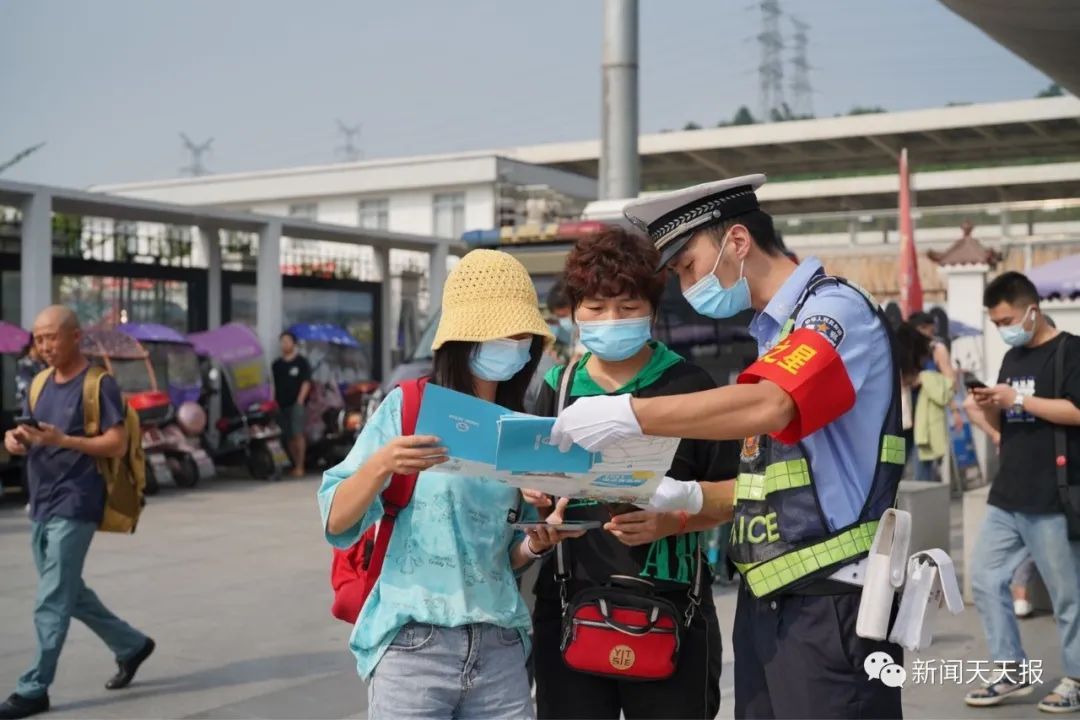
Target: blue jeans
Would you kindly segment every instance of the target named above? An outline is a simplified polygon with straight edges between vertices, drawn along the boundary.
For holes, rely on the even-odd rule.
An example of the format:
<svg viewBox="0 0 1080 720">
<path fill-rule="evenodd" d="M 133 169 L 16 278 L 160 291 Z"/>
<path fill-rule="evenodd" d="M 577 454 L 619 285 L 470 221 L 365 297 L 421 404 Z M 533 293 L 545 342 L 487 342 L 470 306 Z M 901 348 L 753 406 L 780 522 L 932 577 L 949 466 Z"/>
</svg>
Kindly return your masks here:
<svg viewBox="0 0 1080 720">
<path fill-rule="evenodd" d="M 1019 662 L 1026 659 L 1013 606 L 1010 585 L 1015 571 L 1029 553 L 1042 577 L 1050 595 L 1059 630 L 1065 674 L 1073 678 L 1080 678 L 1080 542 L 1070 542 L 1067 537 L 1066 519 L 1063 514 L 1029 514 L 1006 511 L 994 506 L 988 506 L 987 513 L 972 559 L 972 585 L 975 601 L 980 614 L 992 660 Z"/>
<path fill-rule="evenodd" d="M 147 638 L 108 610 L 82 580 L 84 561 L 97 526 L 93 523 L 62 518 L 51 518 L 46 521 L 32 523 L 31 540 L 34 560 L 39 576 L 38 589 L 34 611 L 34 622 L 38 640 L 38 652 L 33 665 L 18 681 L 16 693 L 32 699 L 44 695 L 54 679 L 58 661 L 72 618 L 80 620 L 104 641 L 120 662 L 131 658 L 143 648 Z"/>
<path fill-rule="evenodd" d="M 525 663 L 526 657 L 518 630 L 486 624 L 475 624 L 452 628 L 411 622 L 401 629 L 378 664 L 369 682 L 369 700 L 368 717 L 372 720 L 392 720 L 396 718 L 443 718 L 447 719 L 484 718 L 530 719 L 535 717 Z"/>
</svg>

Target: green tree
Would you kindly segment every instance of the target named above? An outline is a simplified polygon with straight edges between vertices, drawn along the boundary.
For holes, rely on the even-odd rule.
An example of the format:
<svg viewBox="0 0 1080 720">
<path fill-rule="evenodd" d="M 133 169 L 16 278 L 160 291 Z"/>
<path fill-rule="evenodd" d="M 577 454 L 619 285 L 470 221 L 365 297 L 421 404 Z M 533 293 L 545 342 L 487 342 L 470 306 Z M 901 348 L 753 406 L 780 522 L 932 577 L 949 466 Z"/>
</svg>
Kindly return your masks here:
<svg viewBox="0 0 1080 720">
<path fill-rule="evenodd" d="M 1036 95 L 1037 98 L 1056 97 L 1064 95 L 1064 92 L 1058 83 L 1052 83 Z"/>
<path fill-rule="evenodd" d="M 756 124 L 757 122 L 750 110 L 743 104 L 736 112 L 731 123 L 733 125 L 745 125 Z"/>
<path fill-rule="evenodd" d="M 851 115 L 858 115 L 884 113 L 888 111 L 880 106 L 855 106 L 846 114 Z"/>
<path fill-rule="evenodd" d="M 699 130 L 701 129 L 701 125 L 693 121 L 689 121 L 682 128 L 684 131 Z"/>
</svg>

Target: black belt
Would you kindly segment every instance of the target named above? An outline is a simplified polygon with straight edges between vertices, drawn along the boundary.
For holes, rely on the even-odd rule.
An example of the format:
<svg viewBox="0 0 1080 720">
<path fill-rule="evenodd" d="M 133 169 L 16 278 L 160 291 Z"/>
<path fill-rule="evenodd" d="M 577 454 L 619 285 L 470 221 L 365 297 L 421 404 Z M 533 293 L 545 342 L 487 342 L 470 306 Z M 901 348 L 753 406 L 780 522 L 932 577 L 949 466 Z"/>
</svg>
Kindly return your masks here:
<svg viewBox="0 0 1080 720">
<path fill-rule="evenodd" d="M 863 587 L 828 578 L 823 578 L 781 592 L 780 595 L 803 596 L 822 596 L 852 594 L 861 593 Z"/>
</svg>

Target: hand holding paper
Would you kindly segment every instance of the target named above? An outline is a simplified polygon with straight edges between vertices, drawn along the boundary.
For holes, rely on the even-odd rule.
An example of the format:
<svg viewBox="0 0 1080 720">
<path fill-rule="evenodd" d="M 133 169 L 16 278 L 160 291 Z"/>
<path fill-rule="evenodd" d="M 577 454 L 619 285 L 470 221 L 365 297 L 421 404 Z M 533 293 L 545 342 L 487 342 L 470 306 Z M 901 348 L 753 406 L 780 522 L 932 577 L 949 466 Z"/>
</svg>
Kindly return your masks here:
<svg viewBox="0 0 1080 720">
<path fill-rule="evenodd" d="M 593 453 L 623 440 L 642 436 L 642 431 L 631 405 L 632 396 L 628 394 L 617 395 L 582 398 L 561 412 L 555 423 L 551 433 L 551 442 L 557 445 L 562 452 L 569 452 L 574 443 Z"/>
</svg>

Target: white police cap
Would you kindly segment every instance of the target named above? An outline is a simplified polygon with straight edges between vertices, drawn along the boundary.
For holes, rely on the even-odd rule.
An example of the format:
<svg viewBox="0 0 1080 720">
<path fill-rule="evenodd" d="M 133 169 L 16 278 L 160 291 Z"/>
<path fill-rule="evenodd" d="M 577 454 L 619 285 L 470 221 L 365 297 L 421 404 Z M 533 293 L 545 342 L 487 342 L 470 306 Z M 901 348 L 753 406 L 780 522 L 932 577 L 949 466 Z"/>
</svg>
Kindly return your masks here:
<svg viewBox="0 0 1080 720">
<path fill-rule="evenodd" d="M 647 234 L 661 254 L 660 268 L 666 265 L 688 242 L 693 232 L 755 210 L 759 207 L 755 192 L 766 180 L 765 174 L 754 174 L 701 184 L 633 201 L 624 208 L 624 214 L 629 221 Z"/>
</svg>

